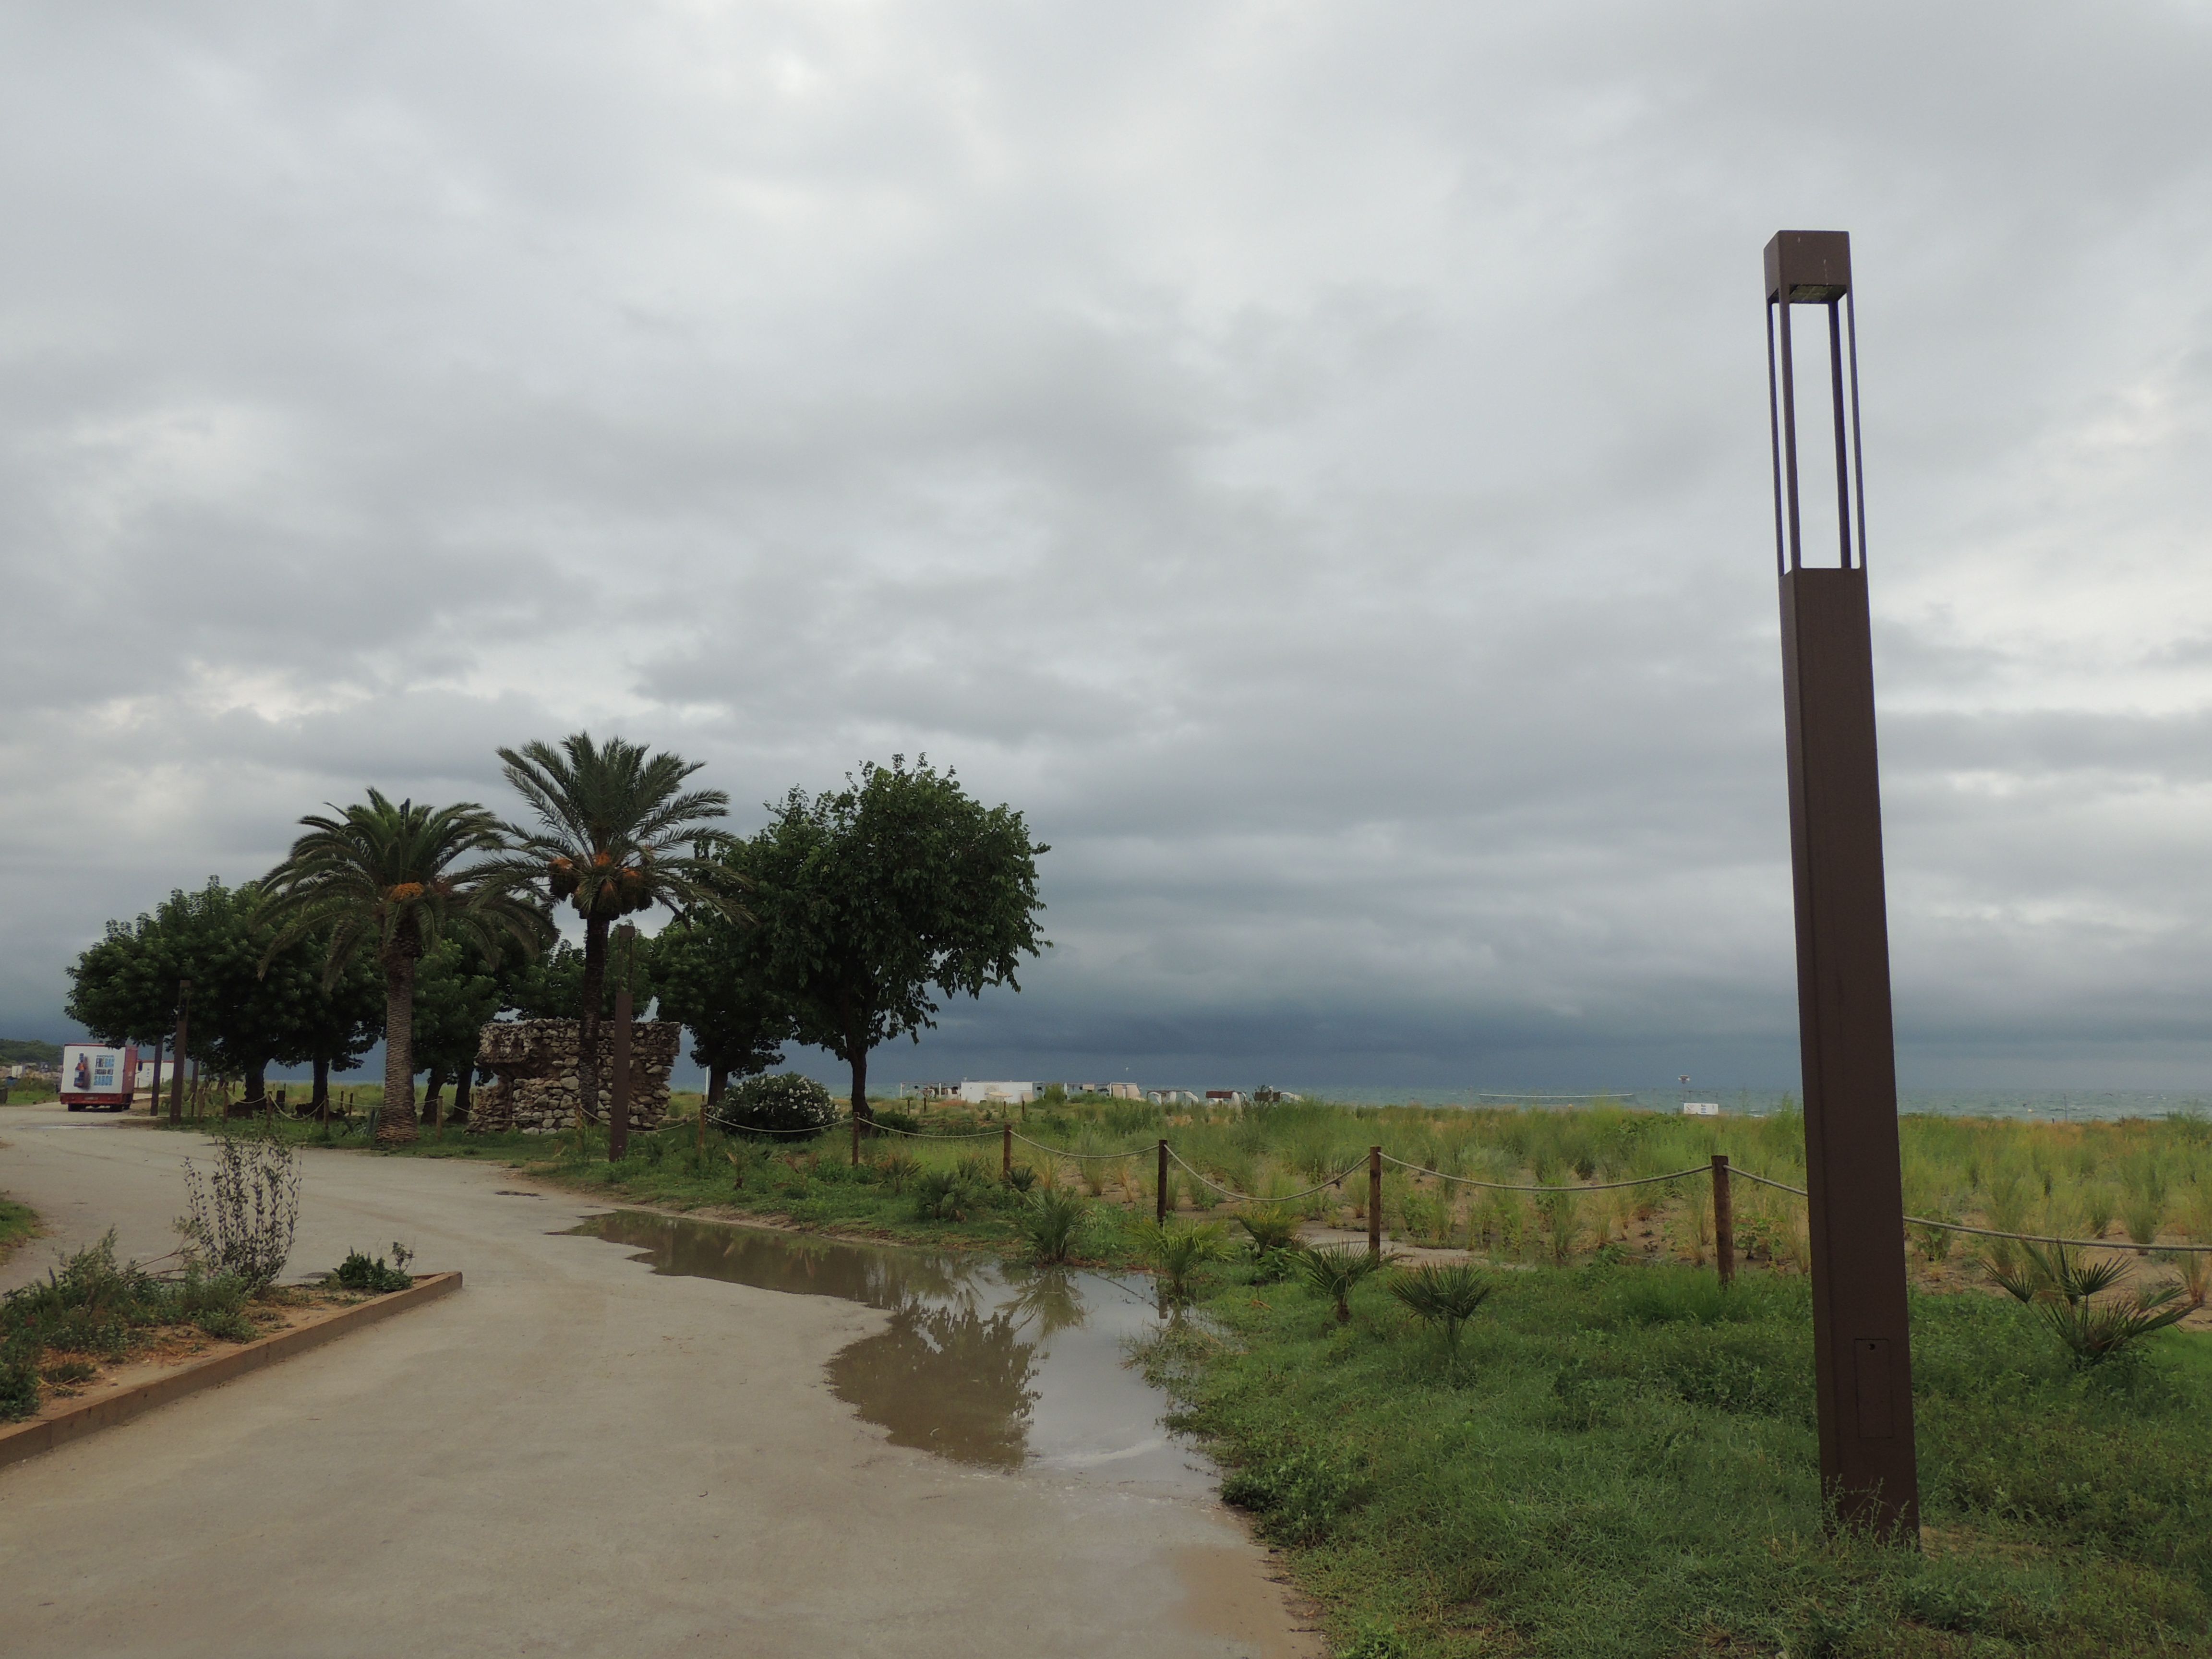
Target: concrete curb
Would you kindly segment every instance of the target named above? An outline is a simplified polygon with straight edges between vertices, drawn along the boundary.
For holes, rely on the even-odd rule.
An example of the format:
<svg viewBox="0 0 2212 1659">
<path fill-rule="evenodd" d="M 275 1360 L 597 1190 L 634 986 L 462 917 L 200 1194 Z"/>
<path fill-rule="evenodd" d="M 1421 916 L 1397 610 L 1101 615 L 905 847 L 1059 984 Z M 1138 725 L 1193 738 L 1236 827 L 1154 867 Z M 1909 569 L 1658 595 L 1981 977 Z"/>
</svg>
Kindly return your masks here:
<svg viewBox="0 0 2212 1659">
<path fill-rule="evenodd" d="M 343 1310 L 317 1323 L 276 1334 L 225 1353 L 198 1360 L 119 1393 L 85 1402 L 48 1419 L 0 1428 L 0 1468 L 66 1444 L 98 1430 L 125 1422 L 157 1407 L 289 1358 L 337 1337 L 459 1289 L 464 1275 L 457 1271 L 428 1276 L 408 1290 L 392 1292 Z"/>
</svg>

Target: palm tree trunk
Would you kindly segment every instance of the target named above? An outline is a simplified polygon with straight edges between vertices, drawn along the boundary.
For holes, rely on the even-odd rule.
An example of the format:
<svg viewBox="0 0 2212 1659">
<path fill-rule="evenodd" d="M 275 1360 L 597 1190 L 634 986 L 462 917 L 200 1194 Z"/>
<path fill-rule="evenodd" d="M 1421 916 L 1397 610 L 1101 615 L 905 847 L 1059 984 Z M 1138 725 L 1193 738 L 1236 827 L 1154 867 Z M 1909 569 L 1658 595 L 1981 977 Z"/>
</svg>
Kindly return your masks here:
<svg viewBox="0 0 2212 1659">
<path fill-rule="evenodd" d="M 578 1082 L 580 1112 L 584 1119 L 595 1121 L 598 1117 L 599 1010 L 604 992 L 609 923 L 604 917 L 587 917 L 579 1026 Z"/>
<path fill-rule="evenodd" d="M 382 955 L 386 980 L 386 1053 L 383 1103 L 379 1114 L 377 1139 L 380 1145 L 406 1145 L 417 1138 L 413 1090 L 412 1023 L 416 957 L 403 949 L 390 949 Z"/>
</svg>

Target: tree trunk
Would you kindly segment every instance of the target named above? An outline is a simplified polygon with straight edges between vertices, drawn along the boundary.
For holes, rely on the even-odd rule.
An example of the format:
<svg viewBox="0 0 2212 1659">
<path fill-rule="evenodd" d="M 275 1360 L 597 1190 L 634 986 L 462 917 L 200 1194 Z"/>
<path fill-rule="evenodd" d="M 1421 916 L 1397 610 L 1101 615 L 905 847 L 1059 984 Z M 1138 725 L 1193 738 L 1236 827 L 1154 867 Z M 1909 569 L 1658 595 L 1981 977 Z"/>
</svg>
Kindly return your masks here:
<svg viewBox="0 0 2212 1659">
<path fill-rule="evenodd" d="M 710 1066 L 708 1077 L 708 1086 L 705 1101 L 705 1109 L 710 1113 L 720 1104 L 726 1087 L 728 1074 L 728 1067 L 720 1065 Z"/>
<path fill-rule="evenodd" d="M 429 1070 L 426 1083 L 423 1121 L 434 1131 L 440 1129 L 442 1095 L 447 1079 L 443 1067 L 434 1066 Z"/>
<path fill-rule="evenodd" d="M 583 1119 L 595 1121 L 598 1117 L 598 1039 L 600 1030 L 600 1006 L 604 993 L 609 924 L 605 918 L 587 917 L 579 1025 L 578 1085 L 580 1111 Z"/>
<path fill-rule="evenodd" d="M 414 955 L 400 948 L 384 952 L 387 991 L 386 1001 L 385 1081 L 376 1138 L 380 1145 L 399 1146 L 413 1142 L 417 1137 L 413 1087 L 412 1014 L 416 962 Z"/>
<path fill-rule="evenodd" d="M 267 1103 L 265 1076 L 266 1061 L 256 1061 L 246 1071 L 241 1086 L 241 1105 L 249 1104 L 256 1114 L 265 1110 Z"/>
<path fill-rule="evenodd" d="M 872 1120 L 866 1097 L 866 1080 L 868 1050 L 864 1039 L 852 1044 L 850 1062 L 852 1077 L 850 1107 L 855 1121 L 861 1125 L 872 1125 Z"/>
<path fill-rule="evenodd" d="M 313 1099 L 317 1121 L 327 1124 L 331 1105 L 329 1082 L 331 1072 L 331 1061 L 327 1056 L 319 1056 L 313 1061 Z"/>
<path fill-rule="evenodd" d="M 472 1062 L 461 1067 L 456 1079 L 453 1117 L 465 1128 L 472 1115 L 472 1086 L 475 1066 Z"/>
</svg>

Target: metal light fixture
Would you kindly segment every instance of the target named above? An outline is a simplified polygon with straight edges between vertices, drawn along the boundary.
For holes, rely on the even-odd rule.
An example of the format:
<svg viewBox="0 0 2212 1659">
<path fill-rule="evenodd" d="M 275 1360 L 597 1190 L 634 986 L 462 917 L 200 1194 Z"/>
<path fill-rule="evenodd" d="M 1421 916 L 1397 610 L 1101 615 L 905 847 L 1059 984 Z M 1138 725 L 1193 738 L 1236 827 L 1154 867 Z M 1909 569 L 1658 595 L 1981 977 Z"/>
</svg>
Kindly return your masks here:
<svg viewBox="0 0 2212 1659">
<path fill-rule="evenodd" d="M 1775 507 L 1796 921 L 1820 1445 L 1824 1492 L 1842 1525 L 1917 1543 L 1918 1506 L 1893 1025 L 1865 550 L 1855 320 L 1849 237 L 1843 232 L 1780 231 L 1765 248 Z M 1813 304 L 1826 309 L 1838 538 L 1836 565 L 1805 563 L 1799 499 L 1792 309 Z"/>
</svg>

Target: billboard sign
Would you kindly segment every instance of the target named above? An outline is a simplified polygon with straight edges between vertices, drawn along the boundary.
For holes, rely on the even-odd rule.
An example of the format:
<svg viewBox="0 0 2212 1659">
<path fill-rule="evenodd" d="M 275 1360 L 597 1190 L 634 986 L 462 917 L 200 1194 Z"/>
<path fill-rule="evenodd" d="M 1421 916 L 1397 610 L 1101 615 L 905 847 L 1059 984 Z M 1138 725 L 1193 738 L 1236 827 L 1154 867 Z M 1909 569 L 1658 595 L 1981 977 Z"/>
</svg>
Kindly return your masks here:
<svg viewBox="0 0 2212 1659">
<path fill-rule="evenodd" d="M 62 1101 L 127 1099 L 131 1086 L 131 1070 L 135 1068 L 136 1049 L 73 1044 L 64 1046 L 58 1090 Z"/>
</svg>

